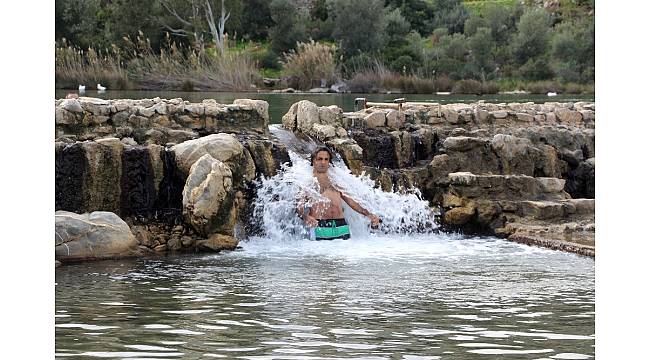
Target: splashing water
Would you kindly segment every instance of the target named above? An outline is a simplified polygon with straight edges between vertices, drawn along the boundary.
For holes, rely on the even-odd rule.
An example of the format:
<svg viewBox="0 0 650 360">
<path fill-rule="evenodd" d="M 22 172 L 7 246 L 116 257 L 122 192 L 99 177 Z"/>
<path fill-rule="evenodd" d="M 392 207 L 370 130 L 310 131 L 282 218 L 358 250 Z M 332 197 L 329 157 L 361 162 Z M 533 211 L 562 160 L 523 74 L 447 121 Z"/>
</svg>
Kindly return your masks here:
<svg viewBox="0 0 650 360">
<path fill-rule="evenodd" d="M 309 230 L 297 213 L 298 197 L 305 197 L 309 205 L 330 200 L 320 195 L 319 185 L 313 174 L 313 169 L 310 163 L 296 152 L 289 150 L 292 166 L 284 166 L 278 174 L 270 178 L 262 178 L 259 183 L 254 213 L 254 218 L 261 221 L 265 236 L 276 241 L 303 239 L 309 238 Z M 433 220 L 434 214 L 427 201 L 422 200 L 417 189 L 399 193 L 385 192 L 375 186 L 375 182 L 366 175 L 356 176 L 352 174 L 338 155 L 333 161 L 328 171 L 331 182 L 339 191 L 355 200 L 363 207 L 381 218 L 382 224 L 379 231 L 390 234 L 399 233 L 404 234 L 428 232 L 435 230 L 437 226 Z M 368 219 L 350 208 L 347 204 L 343 201 L 344 215 L 349 224 L 352 237 L 365 238 L 371 234 Z"/>
</svg>

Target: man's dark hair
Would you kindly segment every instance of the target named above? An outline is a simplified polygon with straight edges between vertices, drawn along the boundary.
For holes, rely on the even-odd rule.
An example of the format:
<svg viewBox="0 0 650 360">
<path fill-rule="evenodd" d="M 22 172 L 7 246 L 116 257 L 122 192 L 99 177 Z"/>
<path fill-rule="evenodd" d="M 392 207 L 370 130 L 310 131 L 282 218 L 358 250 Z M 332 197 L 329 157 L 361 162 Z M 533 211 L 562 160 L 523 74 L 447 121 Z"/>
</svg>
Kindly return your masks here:
<svg viewBox="0 0 650 360">
<path fill-rule="evenodd" d="M 310 160 L 311 165 L 313 166 L 313 163 L 316 158 L 317 154 L 322 151 L 326 151 L 329 155 L 329 161 L 330 165 L 332 163 L 333 155 L 332 151 L 328 148 L 324 146 L 322 146 L 317 148 L 312 152 Z"/>
</svg>

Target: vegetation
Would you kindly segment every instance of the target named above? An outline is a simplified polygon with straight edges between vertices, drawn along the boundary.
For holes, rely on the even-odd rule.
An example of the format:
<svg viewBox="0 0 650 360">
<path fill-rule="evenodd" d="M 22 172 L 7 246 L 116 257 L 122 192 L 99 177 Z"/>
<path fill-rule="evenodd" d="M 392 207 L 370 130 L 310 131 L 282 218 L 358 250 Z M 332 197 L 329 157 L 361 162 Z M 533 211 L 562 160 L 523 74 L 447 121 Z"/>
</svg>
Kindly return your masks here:
<svg viewBox="0 0 650 360">
<path fill-rule="evenodd" d="M 344 0 L 208 0 L 204 2 L 179 0 L 106 1 L 96 0 L 56 0 L 56 87 L 75 88 L 80 84 L 91 85 L 101 83 L 111 88 L 169 89 L 246 90 L 262 86 L 262 76 L 284 78 L 283 86 L 294 86 L 303 90 L 344 80 L 352 91 L 372 92 L 383 91 L 430 93 L 436 91 L 477 94 L 514 90 L 536 92 L 592 92 L 595 73 L 594 0 L 558 0 L 555 7 L 543 8 L 535 0 L 368 0 L 364 1 Z"/>
</svg>

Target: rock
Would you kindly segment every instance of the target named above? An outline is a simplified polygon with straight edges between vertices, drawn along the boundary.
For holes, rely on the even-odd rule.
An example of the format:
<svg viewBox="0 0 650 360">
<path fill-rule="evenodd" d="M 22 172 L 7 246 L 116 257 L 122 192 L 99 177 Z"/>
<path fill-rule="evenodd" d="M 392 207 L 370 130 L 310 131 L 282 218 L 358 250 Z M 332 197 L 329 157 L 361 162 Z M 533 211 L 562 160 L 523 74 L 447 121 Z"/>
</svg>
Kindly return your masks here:
<svg viewBox="0 0 650 360">
<path fill-rule="evenodd" d="M 561 203 L 554 202 L 548 201 L 522 201 L 519 206 L 519 216 L 542 220 L 547 219 L 557 218 L 558 219 L 563 218 L 564 214 L 564 208 Z"/>
<path fill-rule="evenodd" d="M 490 142 L 491 147 L 497 156 L 500 162 L 503 174 L 523 174 L 533 176 L 536 166 L 536 160 L 543 156 L 542 151 L 533 147 L 531 141 L 527 139 L 514 137 L 510 135 L 501 134 L 497 134 Z"/>
<path fill-rule="evenodd" d="M 548 178 L 538 177 L 537 180 L 540 184 L 543 191 L 547 193 L 558 193 L 563 191 L 566 182 L 564 179 L 552 178 Z"/>
<path fill-rule="evenodd" d="M 190 167 L 200 158 L 206 154 L 210 154 L 214 158 L 229 165 L 236 179 L 244 178 L 251 181 L 255 175 L 254 165 L 249 161 L 250 155 L 244 152 L 244 148 L 234 135 L 223 133 L 219 133 L 206 136 L 193 140 L 186 141 L 172 147 L 176 157 L 177 167 L 187 174 L 190 172 Z"/>
<path fill-rule="evenodd" d="M 475 213 L 476 209 L 472 206 L 466 206 L 462 207 L 456 207 L 444 212 L 444 219 L 445 223 L 458 226 L 465 224 L 470 220 Z"/>
<path fill-rule="evenodd" d="M 165 244 L 161 244 L 154 247 L 154 251 L 159 252 L 166 252 L 167 250 L 167 245 Z"/>
<path fill-rule="evenodd" d="M 384 127 L 386 124 L 386 114 L 382 111 L 375 111 L 363 117 L 365 121 L 367 127 L 372 128 Z"/>
<path fill-rule="evenodd" d="M 357 175 L 361 174 L 363 167 L 363 151 L 361 147 L 353 140 L 348 138 L 344 139 L 339 138 L 335 138 L 327 143 L 327 145 L 333 148 L 336 152 L 340 154 L 344 161 L 346 165 L 351 171 L 353 174 Z"/>
<path fill-rule="evenodd" d="M 180 238 L 183 247 L 187 248 L 192 246 L 195 245 L 195 239 L 189 236 L 182 236 L 181 239 Z"/>
<path fill-rule="evenodd" d="M 500 111 L 495 111 L 491 112 L 491 115 L 496 119 L 502 119 L 507 118 L 508 114 L 508 112 L 504 110 L 498 110 Z"/>
<path fill-rule="evenodd" d="M 80 103 L 77 99 L 66 99 L 61 103 L 60 107 L 65 110 L 69 111 L 73 113 L 83 113 L 83 109 Z"/>
<path fill-rule="evenodd" d="M 63 262 L 72 261 L 116 258 L 136 256 L 140 255 L 137 241 L 126 223 L 115 214 L 110 212 L 98 211 L 90 213 L 78 214 L 65 211 L 56 211 L 55 216 L 55 259 Z"/>
<path fill-rule="evenodd" d="M 313 124 L 319 122 L 319 115 L 318 106 L 314 103 L 310 101 L 306 100 L 302 100 L 297 103 L 296 114 L 296 125 L 297 129 L 301 131 L 306 133 L 312 128 Z"/>
<path fill-rule="evenodd" d="M 310 93 L 325 93 L 329 92 L 329 88 L 321 87 L 323 88 L 313 88 L 308 91 Z"/>
<path fill-rule="evenodd" d="M 167 249 L 171 251 L 177 251 L 181 250 L 183 246 L 180 238 L 178 237 L 173 237 L 167 241 L 166 246 L 167 244 Z"/>
<path fill-rule="evenodd" d="M 298 105 L 298 103 L 294 103 L 287 112 L 282 118 L 282 126 L 286 129 L 293 131 L 296 130 L 297 126 L 296 117 Z"/>
<path fill-rule="evenodd" d="M 582 114 L 577 111 L 566 109 L 555 109 L 555 113 L 560 122 L 568 124 L 575 126 L 579 126 L 583 123 L 582 118 Z"/>
<path fill-rule="evenodd" d="M 230 168 L 223 162 L 214 158 L 209 154 L 205 154 L 193 164 L 183 190 L 183 214 L 188 223 L 201 235 L 206 237 L 220 230 L 231 234 L 234 227 L 234 220 L 232 214 L 233 197 L 232 180 L 232 174 Z"/>
<path fill-rule="evenodd" d="M 224 250 L 233 250 L 237 247 L 238 241 L 233 237 L 228 235 L 218 234 L 212 234 L 209 238 L 200 240 L 196 243 L 198 247 L 202 249 L 209 250 L 217 252 Z"/>
<path fill-rule="evenodd" d="M 318 107 L 319 121 L 320 123 L 326 125 L 331 125 L 333 126 L 340 125 L 343 112 L 342 109 L 335 105 L 329 106 Z"/>
<path fill-rule="evenodd" d="M 264 128 L 268 127 L 269 117 L 268 110 L 269 106 L 268 102 L 262 100 L 240 99 L 235 99 L 233 104 L 240 105 L 249 106 L 256 111 L 259 115 L 264 121 Z"/>
<path fill-rule="evenodd" d="M 401 128 L 405 122 L 405 114 L 401 111 L 390 109 L 386 115 L 386 124 L 389 128 L 397 130 Z"/>
<path fill-rule="evenodd" d="M 446 150 L 453 151 L 464 152 L 474 148 L 479 147 L 485 146 L 489 142 L 487 140 L 473 137 L 459 136 L 461 137 L 449 137 L 443 142 L 443 146 Z"/>
<path fill-rule="evenodd" d="M 312 131 L 309 133 L 313 133 L 319 140 L 324 141 L 336 137 L 336 130 L 333 126 L 329 125 L 323 125 L 316 123 L 312 125 Z"/>
<path fill-rule="evenodd" d="M 347 92 L 348 91 L 348 87 L 346 83 L 342 81 L 339 81 L 329 87 L 332 92 L 339 93 Z"/>
</svg>

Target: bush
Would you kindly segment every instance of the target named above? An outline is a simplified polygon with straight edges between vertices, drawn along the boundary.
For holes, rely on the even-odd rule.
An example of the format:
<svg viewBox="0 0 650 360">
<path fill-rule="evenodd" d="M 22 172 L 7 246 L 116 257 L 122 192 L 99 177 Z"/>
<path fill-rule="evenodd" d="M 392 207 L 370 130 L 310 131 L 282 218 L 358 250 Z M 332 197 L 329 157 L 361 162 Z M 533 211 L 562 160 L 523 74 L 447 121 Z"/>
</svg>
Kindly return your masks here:
<svg viewBox="0 0 650 360">
<path fill-rule="evenodd" d="M 259 60 L 259 63 L 262 68 L 271 69 L 279 69 L 282 67 L 281 66 L 278 55 L 276 53 L 269 49 L 262 56 Z"/>
<path fill-rule="evenodd" d="M 537 58 L 535 59 L 529 59 L 519 70 L 519 75 L 525 79 L 530 80 L 542 80 L 549 79 L 553 77 L 553 72 L 551 68 L 547 59 L 541 58 Z"/>
<path fill-rule="evenodd" d="M 360 93 L 378 93 L 381 83 L 381 79 L 375 72 L 369 71 L 365 71 L 355 74 L 354 76 L 348 83 L 349 88 L 351 92 Z"/>
<path fill-rule="evenodd" d="M 416 69 L 418 65 L 416 61 L 414 61 L 412 57 L 408 55 L 402 55 L 395 60 L 391 64 L 391 69 L 400 73 L 404 75 L 411 73 Z"/>
<path fill-rule="evenodd" d="M 498 84 L 494 82 L 485 82 L 481 84 L 481 93 L 484 94 L 496 94 L 498 93 L 500 89 Z"/>
<path fill-rule="evenodd" d="M 562 86 L 558 83 L 554 81 L 538 81 L 527 84 L 524 86 L 525 90 L 533 94 L 546 94 L 549 92 L 562 92 Z"/>
<path fill-rule="evenodd" d="M 331 85 L 337 78 L 335 61 L 333 55 L 335 48 L 324 44 L 316 43 L 313 40 L 308 43 L 298 43 L 296 51 L 290 51 L 285 57 L 285 61 L 281 62 L 284 66 L 285 71 L 288 75 L 297 77 L 298 81 L 298 88 L 305 90 L 314 87 L 320 86 L 322 79 Z"/>
<path fill-rule="evenodd" d="M 480 94 L 482 91 L 482 84 L 478 81 L 470 79 L 466 80 L 461 80 L 456 82 L 451 91 L 452 93 L 457 94 Z"/>
<path fill-rule="evenodd" d="M 437 77 L 434 81 L 434 87 L 435 91 L 442 92 L 448 92 L 452 90 L 454 83 L 453 85 L 453 80 L 446 75 L 444 75 Z"/>
</svg>

